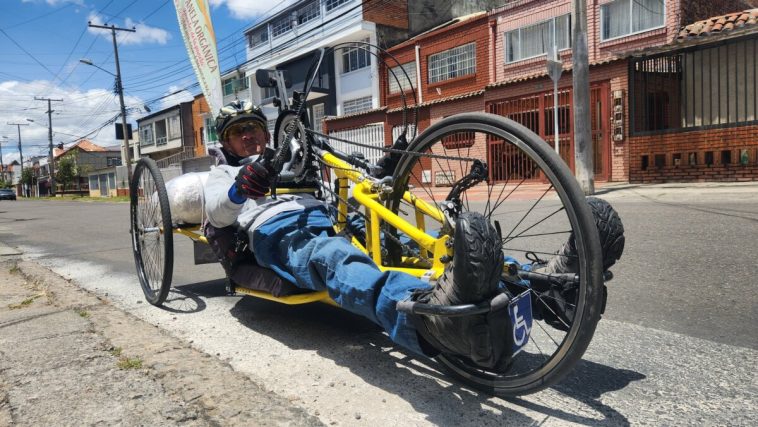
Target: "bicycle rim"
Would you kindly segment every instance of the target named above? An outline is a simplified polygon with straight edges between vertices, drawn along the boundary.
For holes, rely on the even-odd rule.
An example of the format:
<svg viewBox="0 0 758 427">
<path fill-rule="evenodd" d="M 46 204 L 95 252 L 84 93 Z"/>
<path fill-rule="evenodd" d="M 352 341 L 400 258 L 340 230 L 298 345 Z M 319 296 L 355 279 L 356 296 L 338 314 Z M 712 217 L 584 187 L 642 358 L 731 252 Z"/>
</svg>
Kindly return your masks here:
<svg viewBox="0 0 758 427">
<path fill-rule="evenodd" d="M 131 229 L 133 250 L 138 277 L 144 294 L 147 301 L 154 305 L 159 306 L 164 302 L 168 294 L 172 278 L 173 258 L 173 238 L 169 204 L 165 186 L 160 171 L 154 161 L 142 158 L 138 163 L 133 174 L 131 192 Z"/>
<path fill-rule="evenodd" d="M 451 185 L 470 173 L 475 158 L 484 159 L 488 165 L 487 180 L 463 191 L 459 198 L 460 211 L 478 211 L 487 217 L 501 231 L 503 254 L 518 262 L 523 270 L 552 258 L 560 247 L 573 235 L 575 239 L 579 280 L 574 292 L 564 295 L 536 289 L 527 282 L 504 278 L 500 286 L 512 293 L 529 292 L 535 315 L 528 344 L 514 356 L 509 366 L 495 370 L 482 369 L 471 362 L 455 356 L 443 354 L 437 358 L 454 376 L 472 386 L 500 395 L 519 395 L 538 391 L 560 380 L 581 357 L 590 342 L 599 318 L 602 288 L 600 247 L 590 212 L 576 182 L 565 164 L 546 143 L 523 126 L 499 116 L 481 113 L 450 116 L 425 131 L 412 144 L 396 169 L 394 197 L 388 205 L 393 211 L 413 221 L 413 208 L 402 200 L 402 190 L 407 190 L 415 196 L 439 206 L 451 195 Z M 451 228 L 439 225 L 435 229 L 427 217 L 426 228 L 429 233 L 452 233 Z M 416 255 L 410 247 L 395 247 L 403 256 Z M 419 156 L 413 153 L 434 154 L 434 158 Z"/>
</svg>

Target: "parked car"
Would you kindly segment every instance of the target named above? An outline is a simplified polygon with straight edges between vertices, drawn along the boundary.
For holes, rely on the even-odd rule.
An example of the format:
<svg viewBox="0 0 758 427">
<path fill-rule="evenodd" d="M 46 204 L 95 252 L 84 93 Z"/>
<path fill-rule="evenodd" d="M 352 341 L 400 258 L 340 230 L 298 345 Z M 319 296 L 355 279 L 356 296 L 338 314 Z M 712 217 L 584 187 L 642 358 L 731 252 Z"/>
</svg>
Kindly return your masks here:
<svg viewBox="0 0 758 427">
<path fill-rule="evenodd" d="M 16 200 L 16 194 L 14 190 L 12 189 L 0 189 L 0 200 Z"/>
</svg>

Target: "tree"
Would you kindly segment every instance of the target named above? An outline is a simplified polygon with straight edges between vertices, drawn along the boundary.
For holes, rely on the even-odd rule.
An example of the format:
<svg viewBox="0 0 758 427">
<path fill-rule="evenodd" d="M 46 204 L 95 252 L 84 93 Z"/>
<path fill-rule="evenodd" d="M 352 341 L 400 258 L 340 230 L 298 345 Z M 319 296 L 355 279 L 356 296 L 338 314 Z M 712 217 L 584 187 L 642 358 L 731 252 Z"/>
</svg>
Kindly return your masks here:
<svg viewBox="0 0 758 427">
<path fill-rule="evenodd" d="M 35 176 L 33 168 L 29 167 L 25 168 L 24 168 L 22 173 L 21 180 L 22 184 L 25 184 L 30 187 L 34 184 L 34 180 Z"/>
<path fill-rule="evenodd" d="M 69 183 L 71 183 L 77 175 L 77 171 L 75 158 L 69 154 L 59 159 L 57 163 L 56 178 L 56 182 L 63 184 L 63 190 L 65 191 Z"/>
</svg>

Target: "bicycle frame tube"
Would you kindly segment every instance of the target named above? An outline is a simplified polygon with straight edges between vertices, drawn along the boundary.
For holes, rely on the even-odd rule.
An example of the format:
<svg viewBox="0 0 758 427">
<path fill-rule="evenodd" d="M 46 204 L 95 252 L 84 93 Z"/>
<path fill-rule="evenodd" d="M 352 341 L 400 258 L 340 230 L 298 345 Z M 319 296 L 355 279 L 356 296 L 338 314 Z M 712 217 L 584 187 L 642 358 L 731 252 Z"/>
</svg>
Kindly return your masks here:
<svg viewBox="0 0 758 427">
<path fill-rule="evenodd" d="M 449 236 L 444 236 L 437 238 L 426 233 L 424 215 L 428 216 L 439 223 L 444 223 L 444 215 L 439 209 L 423 200 L 406 192 L 403 197 L 415 210 L 416 226 L 397 215 L 383 205 L 380 201 L 380 196 L 370 182 L 363 175 L 349 164 L 330 153 L 323 153 L 322 158 L 327 165 L 333 168 L 338 178 L 339 187 L 338 218 L 336 229 L 340 231 L 346 222 L 347 206 L 347 188 L 346 181 L 354 182 L 353 196 L 366 210 L 368 214 L 366 242 L 366 248 L 358 246 L 372 258 L 379 268 L 383 270 L 399 270 L 418 277 L 425 275 L 430 270 L 417 268 L 389 267 L 384 266 L 382 262 L 381 243 L 381 221 L 386 222 L 407 235 L 418 244 L 423 254 L 432 254 L 432 274 L 435 278 L 441 274 L 444 268 L 442 257 L 451 254 L 451 250 L 448 246 Z"/>
</svg>

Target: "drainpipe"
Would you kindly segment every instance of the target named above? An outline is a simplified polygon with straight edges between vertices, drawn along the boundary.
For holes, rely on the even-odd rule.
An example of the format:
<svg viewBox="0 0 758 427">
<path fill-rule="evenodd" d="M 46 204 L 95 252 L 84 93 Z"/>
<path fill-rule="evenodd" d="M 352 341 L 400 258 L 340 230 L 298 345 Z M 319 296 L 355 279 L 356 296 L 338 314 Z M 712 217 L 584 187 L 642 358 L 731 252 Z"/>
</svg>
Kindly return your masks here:
<svg viewBox="0 0 758 427">
<path fill-rule="evenodd" d="M 491 74 L 489 79 L 489 83 L 496 82 L 497 78 L 496 71 L 497 73 L 497 62 L 498 64 L 496 53 L 497 21 L 490 21 L 491 37 L 491 51 L 489 57 L 491 61 Z"/>
<path fill-rule="evenodd" d="M 417 80 L 418 102 L 419 104 L 423 103 L 422 87 L 421 82 L 422 80 L 420 62 L 420 46 L 416 43 L 415 48 L 416 66 Z"/>
</svg>

